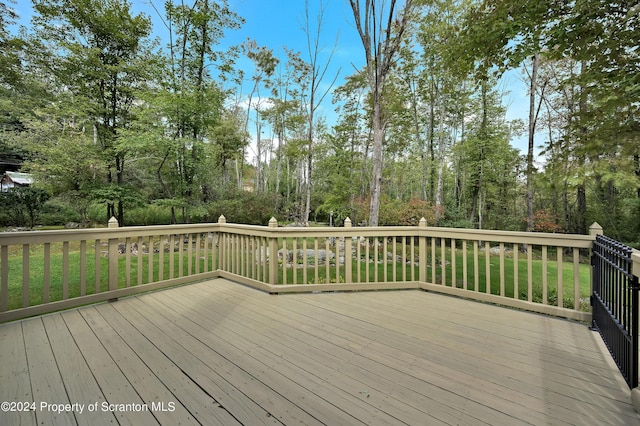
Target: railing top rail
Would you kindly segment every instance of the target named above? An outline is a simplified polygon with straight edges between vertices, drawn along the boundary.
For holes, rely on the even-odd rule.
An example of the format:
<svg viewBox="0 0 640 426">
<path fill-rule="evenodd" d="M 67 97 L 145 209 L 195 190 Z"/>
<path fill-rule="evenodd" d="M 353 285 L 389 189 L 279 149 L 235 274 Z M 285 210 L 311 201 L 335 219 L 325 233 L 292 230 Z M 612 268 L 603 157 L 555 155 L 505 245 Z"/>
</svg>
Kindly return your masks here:
<svg viewBox="0 0 640 426">
<path fill-rule="evenodd" d="M 0 233 L 0 245 L 35 244 L 51 242 L 58 242 L 80 240 L 98 239 L 121 238 L 155 235 L 166 235 L 187 233 L 208 232 L 218 232 L 220 224 L 215 223 L 206 223 L 202 224 L 184 224 L 140 226 L 113 228 L 94 228 L 55 230 L 37 231 L 30 231 L 8 232 Z"/>
<path fill-rule="evenodd" d="M 595 237 L 591 235 L 565 234 L 487 230 L 417 226 L 342 227 L 281 227 L 222 223 L 161 225 L 112 228 L 98 228 L 69 230 L 27 231 L 0 233 L 0 245 L 34 244 L 50 242 L 96 239 L 123 238 L 156 235 L 166 235 L 186 233 L 226 232 L 265 237 L 277 237 L 288 238 L 316 236 L 321 237 L 339 236 L 350 237 L 387 237 L 418 236 L 495 242 L 587 248 L 592 246 Z"/>
<path fill-rule="evenodd" d="M 495 230 L 484 230 L 456 228 L 426 227 L 421 229 L 422 233 L 419 235 L 443 238 L 448 238 L 496 242 L 527 244 L 538 245 L 550 245 L 566 247 L 591 248 L 595 237 L 590 235 L 550 233 L 536 232 L 503 231 Z"/>
</svg>

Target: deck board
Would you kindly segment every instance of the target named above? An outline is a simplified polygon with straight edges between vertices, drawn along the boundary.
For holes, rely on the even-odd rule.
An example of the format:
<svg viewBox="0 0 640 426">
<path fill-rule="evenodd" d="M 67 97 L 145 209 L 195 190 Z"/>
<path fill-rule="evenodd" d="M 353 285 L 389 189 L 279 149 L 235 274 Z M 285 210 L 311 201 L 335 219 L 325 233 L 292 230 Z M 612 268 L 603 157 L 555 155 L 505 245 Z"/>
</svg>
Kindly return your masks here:
<svg viewBox="0 0 640 426">
<path fill-rule="evenodd" d="M 57 365 L 62 378 L 69 401 L 87 405 L 96 402 L 100 403 L 105 400 L 101 390 L 94 378 L 90 369 L 84 361 L 83 357 L 61 315 L 51 315 L 42 318 Z M 90 414 L 85 409 L 83 413 L 76 411 L 74 415 L 76 422 L 81 425 L 90 425 L 115 423 L 115 417 L 113 412 L 98 410 Z"/>
<path fill-rule="evenodd" d="M 52 351 L 45 327 L 41 318 L 37 318 L 24 321 L 23 326 L 23 331 L 25 338 L 25 348 L 34 402 L 40 409 L 41 403 L 64 404 L 70 403 L 62 378 L 58 369 L 57 362 Z M 72 425 L 76 423 L 73 411 L 57 412 L 48 407 L 36 411 L 37 422 L 41 424 Z"/>
<path fill-rule="evenodd" d="M 30 403 L 34 401 L 32 394 L 25 348 L 21 322 L 16 322 L 0 327 L 0 402 L 21 403 L 27 402 Z M 35 411 L 29 411 L 21 410 L 10 414 L 13 421 L 17 424 L 35 424 Z M 3 419 L 9 417 L 9 414 L 0 411 L 0 424 L 7 424 Z"/>
<path fill-rule="evenodd" d="M 57 415 L 47 412 L 0 413 L 0 424 L 246 424 L 383 424 L 438 425 L 593 424 L 636 425 L 640 420 L 629 401 L 629 390 L 598 335 L 582 324 L 421 291 L 392 291 L 349 293 L 270 295 L 220 279 L 0 325 L 0 399 L 80 403 L 107 401 L 111 403 L 174 404 L 171 411 L 64 413 Z"/>
<path fill-rule="evenodd" d="M 147 403 L 164 403 L 175 400 L 174 395 L 169 388 L 175 387 L 176 383 L 171 381 L 176 377 L 152 362 L 158 358 L 162 358 L 163 354 L 159 352 L 146 340 L 144 336 L 131 330 L 131 324 L 124 320 L 117 322 L 117 318 L 107 318 L 95 309 L 82 309 L 81 314 L 87 323 L 91 324 L 98 339 L 134 387 L 141 399 Z M 162 424 L 170 423 L 174 416 L 179 416 L 185 425 L 198 424 L 194 416 L 181 404 L 177 404 L 172 411 L 154 411 L 154 417 Z M 148 358 L 142 359 L 138 354 L 145 354 Z M 112 327 L 110 321 L 113 321 L 116 328 Z M 142 350 L 138 350 L 141 346 Z"/>
</svg>

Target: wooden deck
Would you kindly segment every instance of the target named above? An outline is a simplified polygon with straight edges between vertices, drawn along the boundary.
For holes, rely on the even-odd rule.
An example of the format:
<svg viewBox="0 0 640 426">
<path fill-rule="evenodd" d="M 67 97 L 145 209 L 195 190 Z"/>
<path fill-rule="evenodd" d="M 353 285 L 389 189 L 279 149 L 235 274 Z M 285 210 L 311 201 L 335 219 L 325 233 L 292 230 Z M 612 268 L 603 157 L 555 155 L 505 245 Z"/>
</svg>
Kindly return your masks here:
<svg viewBox="0 0 640 426">
<path fill-rule="evenodd" d="M 601 341 L 586 325 L 421 291 L 306 294 L 273 296 L 220 279 L 0 325 L 0 401 L 35 403 L 34 411 L 0 412 L 0 425 L 31 424 L 134 424 L 201 424 L 205 425 L 308 424 L 348 425 L 352 424 L 471 425 L 557 424 L 640 425 L 640 419 L 629 402 L 629 391 Z M 45 404 L 74 404 L 66 408 Z"/>
</svg>

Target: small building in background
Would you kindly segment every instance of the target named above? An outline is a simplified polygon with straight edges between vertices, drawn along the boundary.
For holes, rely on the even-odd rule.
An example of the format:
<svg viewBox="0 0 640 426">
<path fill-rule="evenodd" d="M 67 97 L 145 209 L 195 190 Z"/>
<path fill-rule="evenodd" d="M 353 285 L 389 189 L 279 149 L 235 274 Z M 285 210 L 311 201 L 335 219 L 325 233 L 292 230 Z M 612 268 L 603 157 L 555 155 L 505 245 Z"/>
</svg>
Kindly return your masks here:
<svg viewBox="0 0 640 426">
<path fill-rule="evenodd" d="M 2 180 L 0 182 L 0 188 L 2 192 L 6 192 L 11 188 L 18 186 L 30 186 L 33 182 L 33 176 L 27 173 L 13 172 L 7 172 L 2 176 Z"/>
</svg>

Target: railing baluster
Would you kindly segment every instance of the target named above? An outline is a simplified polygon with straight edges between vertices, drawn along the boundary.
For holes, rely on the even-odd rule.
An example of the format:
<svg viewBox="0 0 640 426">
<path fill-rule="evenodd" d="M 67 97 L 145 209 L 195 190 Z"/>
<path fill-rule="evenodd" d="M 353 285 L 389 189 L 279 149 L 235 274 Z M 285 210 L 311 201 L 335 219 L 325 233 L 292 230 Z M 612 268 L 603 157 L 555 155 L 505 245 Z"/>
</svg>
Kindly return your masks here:
<svg viewBox="0 0 640 426">
<path fill-rule="evenodd" d="M 192 234 L 190 233 L 188 234 L 187 243 L 188 244 L 187 251 L 187 276 L 191 276 L 193 271 L 193 245 Z M 234 264 L 233 263 L 232 268 L 236 265 Z"/>
<path fill-rule="evenodd" d="M 513 295 L 514 299 L 519 299 L 519 246 L 516 242 L 513 246 L 513 261 L 514 283 L 514 291 Z"/>
<path fill-rule="evenodd" d="M 456 260 L 456 240 L 453 238 L 451 238 L 451 280 L 452 288 L 456 288 L 457 286 L 457 281 Z"/>
<path fill-rule="evenodd" d="M 129 236 L 125 241 L 125 287 L 127 288 L 131 286 L 131 239 Z"/>
<path fill-rule="evenodd" d="M 505 257 L 505 253 L 504 244 L 502 241 L 499 246 L 499 261 L 500 283 L 500 296 L 505 298 L 505 261 L 504 263 Z"/>
<path fill-rule="evenodd" d="M 330 240 L 329 238 L 325 238 L 325 251 L 326 255 L 325 264 L 325 283 L 328 284 L 331 282 L 330 273 L 330 253 L 331 255 L 330 246 Z"/>
<path fill-rule="evenodd" d="M 491 282 L 490 261 L 490 245 L 489 241 L 485 241 L 485 290 L 486 294 L 491 294 Z"/>
<path fill-rule="evenodd" d="M 382 260 L 383 270 L 383 278 L 382 282 L 387 282 L 389 281 L 388 276 L 388 265 L 389 261 L 388 256 L 388 244 L 387 239 L 388 238 L 384 237 L 382 239 L 383 243 L 382 250 L 383 252 L 381 258 L 382 256 L 381 262 Z"/>
<path fill-rule="evenodd" d="M 142 241 L 142 236 L 137 237 L 137 248 L 138 246 L 137 261 L 136 265 L 137 267 L 137 284 L 138 286 L 142 285 L 143 267 L 142 263 L 143 249 Z"/>
<path fill-rule="evenodd" d="M 340 242 L 339 238 L 333 237 L 334 244 L 335 250 L 335 258 L 334 256 L 335 264 L 335 283 L 338 284 L 340 283 Z"/>
<path fill-rule="evenodd" d="M 463 288 L 464 290 L 468 290 L 468 263 L 467 244 L 467 240 L 461 240 L 462 247 L 463 265 Z"/>
<path fill-rule="evenodd" d="M 153 236 L 149 236 L 148 241 L 148 257 L 147 261 L 148 265 L 148 279 L 147 283 L 153 283 L 154 281 L 154 240 Z"/>
<path fill-rule="evenodd" d="M 179 237 L 178 258 L 178 277 L 182 277 L 184 274 L 184 236 L 182 233 Z M 225 235 L 225 241 L 226 239 L 226 233 Z M 225 261 L 225 265 L 226 267 L 226 263 Z"/>
<path fill-rule="evenodd" d="M 547 253 L 547 247 L 545 244 L 542 248 L 542 303 L 546 306 L 548 303 L 548 276 Z"/>
<path fill-rule="evenodd" d="M 43 248 L 44 262 L 44 267 L 43 274 L 44 272 L 43 283 L 43 303 L 49 303 L 50 299 L 50 253 L 51 243 L 45 243 Z"/>
<path fill-rule="evenodd" d="M 169 279 L 173 279 L 174 278 L 175 256 L 175 234 L 171 234 L 169 237 Z"/>
<path fill-rule="evenodd" d="M 563 293 L 563 254 L 562 247 L 556 247 L 557 253 L 557 291 L 558 295 L 557 306 L 559 307 L 563 307 L 563 298 L 564 300 Z"/>
<path fill-rule="evenodd" d="M 96 239 L 94 245 L 94 261 L 95 283 L 95 295 L 101 292 L 101 239 Z"/>
<path fill-rule="evenodd" d="M 164 280 L 164 253 L 165 237 L 164 235 L 160 235 L 158 239 L 158 280 L 159 282 Z"/>
<path fill-rule="evenodd" d="M 65 300 L 69 298 L 69 242 L 64 240 L 63 244 L 63 248 L 62 271 L 62 299 Z"/>
<path fill-rule="evenodd" d="M 432 283 L 435 284 L 437 283 L 436 278 L 436 240 L 433 236 L 431 239 L 431 265 L 432 279 Z"/>
<path fill-rule="evenodd" d="M 29 298 L 30 270 L 29 265 L 30 255 L 29 244 L 23 244 L 23 253 L 22 258 L 23 262 L 22 285 L 22 307 L 29 307 Z"/>
<path fill-rule="evenodd" d="M 397 244 L 396 239 L 394 236 L 392 243 L 392 257 L 391 261 L 392 269 L 392 281 L 395 282 L 397 281 Z"/>
<path fill-rule="evenodd" d="M 527 243 L 527 278 L 528 276 L 527 283 L 527 300 L 532 303 L 533 297 L 533 268 L 532 249 L 532 245 Z"/>
<path fill-rule="evenodd" d="M 416 281 L 415 270 L 416 269 L 415 264 L 415 239 L 414 237 L 410 237 L 410 249 L 409 260 L 411 275 L 411 281 Z M 421 281 L 426 281 L 426 279 L 425 279 Z M 426 262 L 426 259 L 424 259 L 425 261 Z M 426 267 L 426 263 L 425 264 Z"/>
<path fill-rule="evenodd" d="M 443 237 L 439 240 L 440 244 L 440 260 L 441 278 L 440 282 L 443 286 L 447 286 L 446 273 L 446 241 Z"/>
<path fill-rule="evenodd" d="M 317 284 L 319 283 L 319 266 L 320 268 L 319 259 L 319 241 L 318 237 L 314 237 L 314 272 L 315 278 L 314 283 Z"/>
<path fill-rule="evenodd" d="M 476 240 L 474 240 L 473 243 L 474 268 L 474 291 L 477 292 L 479 291 L 479 242 Z"/>
<path fill-rule="evenodd" d="M 303 271 L 303 275 L 302 279 L 304 284 L 308 283 L 308 258 L 307 254 L 308 246 L 307 238 L 303 238 L 302 241 L 302 259 Z"/>
<path fill-rule="evenodd" d="M 368 283 L 370 282 L 370 259 L 371 261 L 370 254 L 370 241 L 372 241 L 372 239 L 366 236 L 365 241 L 365 276 L 366 274 L 365 282 Z"/>
<path fill-rule="evenodd" d="M 292 284 L 298 284 L 297 277 L 297 238 L 293 238 L 292 247 Z"/>
<path fill-rule="evenodd" d="M 361 272 L 362 266 L 362 250 L 361 237 L 357 236 L 359 237 L 356 237 L 356 270 L 357 282 L 360 283 L 362 282 Z"/>
<path fill-rule="evenodd" d="M 86 285 L 87 269 L 86 260 L 87 262 L 86 255 L 86 240 L 82 240 L 80 243 L 80 274 L 79 278 L 80 282 L 80 296 L 86 296 Z"/>
<path fill-rule="evenodd" d="M 579 264 L 579 248 L 573 248 L 573 274 L 574 278 L 573 282 L 574 290 L 574 308 L 576 311 L 579 310 L 581 305 L 580 300 L 580 287 Z"/>
<path fill-rule="evenodd" d="M 405 282 L 407 281 L 407 267 L 408 263 L 407 254 L 407 237 L 405 236 L 403 237 L 402 238 L 402 253 L 401 257 L 402 273 L 402 281 Z"/>
<path fill-rule="evenodd" d="M 203 236 L 203 252 L 202 256 L 203 260 L 203 272 L 209 272 L 209 259 L 208 255 L 210 239 L 209 241 L 209 233 L 205 233 Z"/>
<path fill-rule="evenodd" d="M 9 276 L 8 246 L 4 245 L 0 247 L 0 312 L 4 312 L 8 310 L 9 292 L 8 280 Z"/>
</svg>

